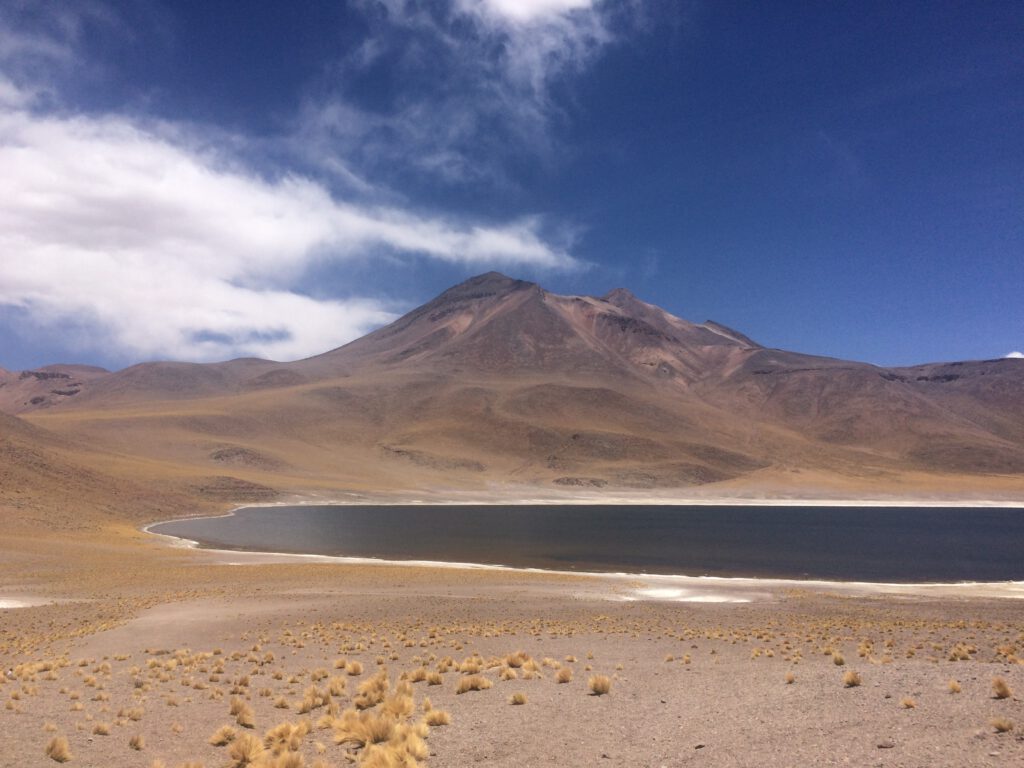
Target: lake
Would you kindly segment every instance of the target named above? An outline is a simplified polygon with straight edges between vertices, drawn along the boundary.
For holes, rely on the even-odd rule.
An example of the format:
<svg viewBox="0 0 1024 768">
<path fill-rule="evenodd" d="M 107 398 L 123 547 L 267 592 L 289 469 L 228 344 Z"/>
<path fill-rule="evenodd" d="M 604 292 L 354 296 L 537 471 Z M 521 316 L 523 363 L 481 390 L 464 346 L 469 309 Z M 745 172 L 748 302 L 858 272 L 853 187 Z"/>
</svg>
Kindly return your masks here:
<svg viewBox="0 0 1024 768">
<path fill-rule="evenodd" d="M 230 516 L 173 521 L 151 526 L 153 532 L 192 540 L 207 548 L 379 558 L 387 560 L 423 560 L 487 564 L 569 571 L 591 571 L 897 582 L 941 582 L 1024 580 L 1024 510 L 1011 508 L 846 507 L 601 505 L 444 505 L 376 506 L 323 505 L 244 508 Z"/>
</svg>

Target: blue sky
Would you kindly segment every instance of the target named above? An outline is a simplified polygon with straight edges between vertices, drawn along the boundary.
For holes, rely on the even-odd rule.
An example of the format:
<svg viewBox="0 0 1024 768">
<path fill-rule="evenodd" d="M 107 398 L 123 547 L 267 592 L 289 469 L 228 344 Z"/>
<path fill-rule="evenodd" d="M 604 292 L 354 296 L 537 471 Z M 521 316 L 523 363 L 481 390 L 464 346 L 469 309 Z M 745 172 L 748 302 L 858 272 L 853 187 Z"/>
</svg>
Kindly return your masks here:
<svg viewBox="0 0 1024 768">
<path fill-rule="evenodd" d="M 289 360 L 337 347 L 473 274 L 494 269 L 538 282 L 557 293 L 600 294 L 620 285 L 690 321 L 718 320 L 770 346 L 890 365 L 1002 356 L 1024 348 L 1024 7 L 1019 3 L 742 3 L 657 0 L 481 0 L 314 2 L 15 2 L 0 5 L 0 365 L 11 370 L 73 360 L 115 368 L 148 359 L 219 360 L 247 354 Z"/>
</svg>

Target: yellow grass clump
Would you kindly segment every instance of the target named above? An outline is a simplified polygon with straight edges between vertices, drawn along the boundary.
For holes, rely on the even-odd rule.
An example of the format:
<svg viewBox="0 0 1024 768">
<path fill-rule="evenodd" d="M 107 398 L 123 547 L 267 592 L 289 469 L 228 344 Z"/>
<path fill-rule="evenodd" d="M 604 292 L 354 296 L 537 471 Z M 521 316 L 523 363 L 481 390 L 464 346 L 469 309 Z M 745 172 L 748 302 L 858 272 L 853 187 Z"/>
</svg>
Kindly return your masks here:
<svg viewBox="0 0 1024 768">
<path fill-rule="evenodd" d="M 491 688 L 493 684 L 491 680 L 479 674 L 471 674 L 473 675 L 464 676 L 460 679 L 456 689 L 456 694 L 462 694 L 471 691 L 485 690 Z"/>
<path fill-rule="evenodd" d="M 244 768 L 255 762 L 262 757 L 265 751 L 262 741 L 254 735 L 249 733 L 244 733 L 232 742 L 229 752 L 230 758 L 234 761 L 233 768 Z"/>
<path fill-rule="evenodd" d="M 347 686 L 347 682 L 346 678 L 338 676 L 332 676 L 328 682 L 328 692 L 333 697 L 339 697 L 345 694 Z"/>
<path fill-rule="evenodd" d="M 848 670 L 843 677 L 843 685 L 848 688 L 857 687 L 863 683 L 859 673 L 853 670 Z"/>
<path fill-rule="evenodd" d="M 209 739 L 209 743 L 214 746 L 225 746 L 231 742 L 236 738 L 237 733 L 233 727 L 229 725 L 224 725 L 217 730 Z"/>
<path fill-rule="evenodd" d="M 785 680 L 787 685 L 794 683 L 796 678 L 794 673 L 791 671 L 786 673 Z"/>
<path fill-rule="evenodd" d="M 1012 697 L 1012 691 L 1004 678 L 996 676 L 992 681 L 993 696 L 997 699 L 1006 699 Z"/>
<path fill-rule="evenodd" d="M 916 708 L 916 702 L 913 698 L 909 697 L 903 697 L 900 702 L 901 707 L 905 709 L 912 709 Z"/>
<path fill-rule="evenodd" d="M 357 709 L 362 710 L 372 708 L 383 701 L 389 690 L 389 682 L 387 670 L 383 668 L 375 674 L 361 683 L 357 689 L 357 695 L 353 701 Z"/>
<path fill-rule="evenodd" d="M 598 696 L 609 694 L 611 687 L 611 680 L 608 676 L 602 675 L 594 675 L 589 678 L 588 685 L 591 694 Z"/>
<path fill-rule="evenodd" d="M 392 739 L 395 734 L 397 723 L 393 718 L 369 711 L 358 712 L 351 709 L 346 709 L 335 727 L 335 743 L 340 744 L 350 744 L 360 747 L 386 742 Z"/>
<path fill-rule="evenodd" d="M 140 734 L 136 734 L 130 738 L 128 743 L 130 748 L 137 751 L 141 751 L 145 746 L 145 741 L 144 736 Z"/>
<path fill-rule="evenodd" d="M 236 723 L 241 726 L 247 728 L 253 728 L 255 724 L 254 716 L 254 712 L 251 706 L 246 703 L 244 703 L 237 713 L 236 719 Z"/>
<path fill-rule="evenodd" d="M 568 683 L 573 679 L 573 670 L 569 667 L 562 667 L 557 672 L 555 678 L 557 683 L 561 684 Z"/>
<path fill-rule="evenodd" d="M 310 726 L 306 719 L 297 724 L 282 722 L 265 733 L 263 742 L 265 749 L 270 750 L 273 755 L 277 756 L 287 752 L 296 752 L 300 749 L 302 741 L 309 732 Z"/>
<path fill-rule="evenodd" d="M 436 709 L 432 709 L 425 714 L 425 721 L 430 727 L 445 726 L 451 724 L 451 717 L 449 713 L 443 710 Z"/>
<path fill-rule="evenodd" d="M 840 651 L 833 651 L 832 656 L 833 663 L 837 666 L 841 666 L 845 665 L 845 659 Z"/>
<path fill-rule="evenodd" d="M 953 694 L 959 694 L 962 690 L 961 684 L 955 679 L 950 679 L 947 684 L 948 691 Z"/>
<path fill-rule="evenodd" d="M 516 692 L 509 698 L 509 703 L 513 705 L 523 705 L 527 703 L 527 697 L 524 693 L 520 692 Z"/>
<path fill-rule="evenodd" d="M 111 728 L 110 724 L 105 722 L 97 722 L 92 729 L 92 733 L 95 735 L 107 736 L 110 734 Z"/>
<path fill-rule="evenodd" d="M 71 760 L 73 756 L 66 738 L 62 736 L 56 736 L 50 740 L 45 749 L 46 756 L 59 763 L 63 763 Z"/>
<path fill-rule="evenodd" d="M 1012 731 L 1014 728 L 1014 723 L 1009 719 L 1001 717 L 991 719 L 990 723 L 997 733 L 1006 733 Z"/>
<path fill-rule="evenodd" d="M 349 676 L 360 676 L 363 672 L 363 665 L 358 661 L 350 661 L 346 667 L 346 671 Z"/>
</svg>

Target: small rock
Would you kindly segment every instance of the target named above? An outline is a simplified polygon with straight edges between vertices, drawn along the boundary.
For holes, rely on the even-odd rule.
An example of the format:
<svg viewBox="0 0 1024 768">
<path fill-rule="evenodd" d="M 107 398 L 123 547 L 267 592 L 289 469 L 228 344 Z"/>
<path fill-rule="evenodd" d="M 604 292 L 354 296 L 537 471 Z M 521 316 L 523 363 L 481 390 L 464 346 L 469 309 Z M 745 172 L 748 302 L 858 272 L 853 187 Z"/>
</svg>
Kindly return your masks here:
<svg viewBox="0 0 1024 768">
<path fill-rule="evenodd" d="M 890 739 L 886 739 L 877 743 L 877 748 L 882 749 L 890 749 L 896 747 L 895 742 Z"/>
<path fill-rule="evenodd" d="M 694 749 L 697 750 L 703 749 L 705 746 L 706 745 L 702 743 L 700 744 L 695 745 Z"/>
</svg>

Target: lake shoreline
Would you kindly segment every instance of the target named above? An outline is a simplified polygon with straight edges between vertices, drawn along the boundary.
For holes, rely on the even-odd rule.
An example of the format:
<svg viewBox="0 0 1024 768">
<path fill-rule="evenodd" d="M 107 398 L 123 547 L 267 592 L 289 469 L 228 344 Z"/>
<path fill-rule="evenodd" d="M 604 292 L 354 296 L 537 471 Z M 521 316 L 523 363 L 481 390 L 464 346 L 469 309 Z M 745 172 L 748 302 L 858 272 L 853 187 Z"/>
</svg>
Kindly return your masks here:
<svg viewBox="0 0 1024 768">
<path fill-rule="evenodd" d="M 181 536 L 152 530 L 167 523 L 222 519 L 235 516 L 243 510 L 303 506 L 289 503 L 240 505 L 225 514 L 154 522 L 142 527 L 144 533 L 157 537 L 167 546 L 207 553 L 218 563 L 235 565 L 281 563 L 334 564 L 484 571 L 574 577 L 612 584 L 613 599 L 630 600 L 660 600 L 724 602 L 746 602 L 751 593 L 759 598 L 789 590 L 809 590 L 854 595 L 887 595 L 956 597 L 960 598 L 983 597 L 1024 599 L 1024 580 L 938 580 L 904 581 L 733 574 L 697 574 L 618 570 L 580 570 L 522 566 L 454 560 L 322 554 L 208 544 Z M 616 586 L 629 582 L 642 582 L 642 586 L 627 594 Z M 400 505 L 367 505 L 352 501 L 346 506 L 404 506 Z"/>
</svg>

